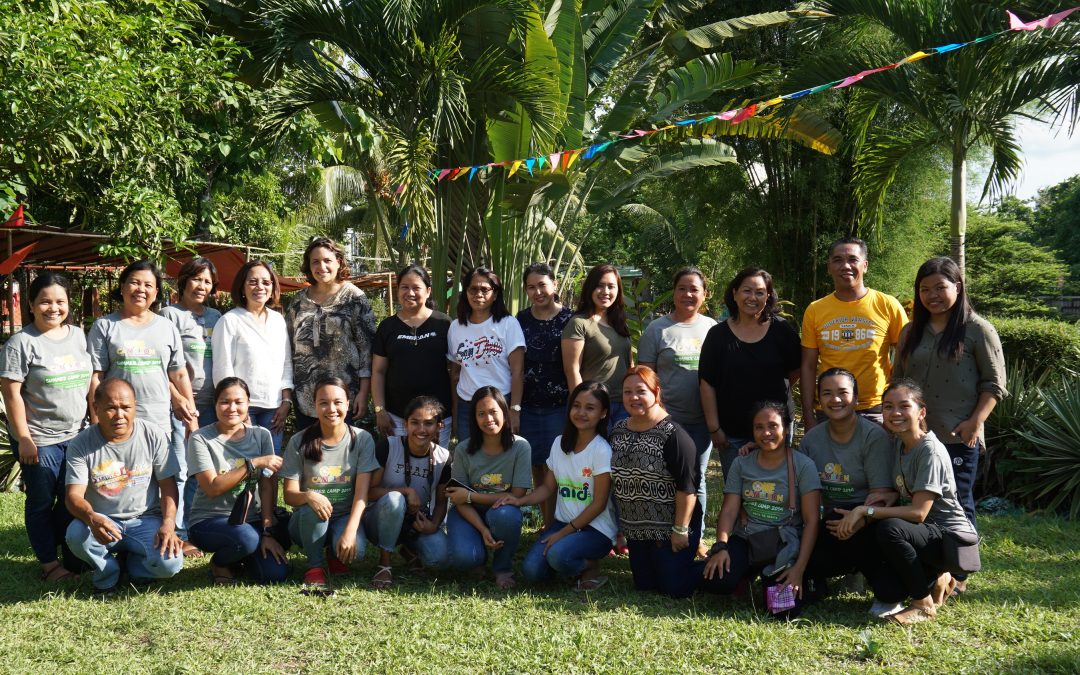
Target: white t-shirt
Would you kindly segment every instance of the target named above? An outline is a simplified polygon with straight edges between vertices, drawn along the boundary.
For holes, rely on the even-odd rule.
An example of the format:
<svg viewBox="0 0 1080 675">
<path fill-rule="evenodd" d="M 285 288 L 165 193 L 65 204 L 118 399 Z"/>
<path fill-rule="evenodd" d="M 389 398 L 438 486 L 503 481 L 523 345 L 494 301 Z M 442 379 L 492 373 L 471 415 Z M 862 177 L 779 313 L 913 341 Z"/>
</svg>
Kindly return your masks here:
<svg viewBox="0 0 1080 675">
<path fill-rule="evenodd" d="M 557 487 L 555 518 L 560 522 L 569 523 L 583 513 L 586 508 L 593 503 L 595 492 L 595 476 L 611 472 L 611 447 L 605 439 L 598 435 L 580 452 L 566 453 L 561 449 L 561 435 L 554 441 L 546 464 L 553 473 Z M 588 524 L 614 541 L 617 531 L 610 501 L 605 509 Z M 579 527 L 584 524 L 576 522 Z"/>
<path fill-rule="evenodd" d="M 483 322 L 463 325 L 457 320 L 452 321 L 448 333 L 448 359 L 460 365 L 461 370 L 456 392 L 461 400 L 470 401 L 477 389 L 483 386 L 495 386 L 509 399 L 512 381 L 508 357 L 514 350 L 525 347 L 526 342 L 518 321 L 512 316 L 507 316 L 497 322 L 491 316 Z"/>
<path fill-rule="evenodd" d="M 212 343 L 213 363 L 212 372 L 215 385 L 227 377 L 236 376 L 244 380 L 250 389 L 250 406 L 256 408 L 277 408 L 281 403 L 281 389 L 293 389 L 292 351 L 284 319 L 279 312 L 268 309 L 265 324 L 261 323 L 245 308 L 237 307 L 224 314 L 216 325 L 211 339 Z"/>
</svg>

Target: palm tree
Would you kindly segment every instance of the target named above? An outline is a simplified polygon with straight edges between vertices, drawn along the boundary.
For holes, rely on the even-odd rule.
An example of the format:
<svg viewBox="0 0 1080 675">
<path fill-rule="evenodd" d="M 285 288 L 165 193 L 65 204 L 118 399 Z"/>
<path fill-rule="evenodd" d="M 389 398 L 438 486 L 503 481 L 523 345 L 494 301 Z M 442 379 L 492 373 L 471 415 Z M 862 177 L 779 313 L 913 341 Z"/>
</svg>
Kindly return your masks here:
<svg viewBox="0 0 1080 675">
<path fill-rule="evenodd" d="M 1049 30 L 1003 36 L 941 56 L 919 60 L 861 81 L 851 103 L 856 125 L 854 190 L 866 223 L 876 228 L 882 223 L 885 194 L 906 161 L 926 158 L 927 149 L 951 156 L 951 255 L 963 270 L 965 263 L 967 165 L 973 151 L 987 152 L 991 161 L 980 199 L 999 196 L 1008 189 L 1024 166 L 1015 124 L 1020 118 L 1076 120 L 1080 43 L 1080 24 L 1074 22 Z M 889 63 L 923 49 L 960 43 L 1001 31 L 1007 26 L 1006 8 L 1036 17 L 1058 10 L 1051 2 L 960 2 L 953 0 L 905 0 L 897 3 L 878 0 L 820 0 L 819 8 L 840 18 L 839 28 L 852 34 L 848 58 L 809 64 L 805 69 L 822 82 Z"/>
</svg>

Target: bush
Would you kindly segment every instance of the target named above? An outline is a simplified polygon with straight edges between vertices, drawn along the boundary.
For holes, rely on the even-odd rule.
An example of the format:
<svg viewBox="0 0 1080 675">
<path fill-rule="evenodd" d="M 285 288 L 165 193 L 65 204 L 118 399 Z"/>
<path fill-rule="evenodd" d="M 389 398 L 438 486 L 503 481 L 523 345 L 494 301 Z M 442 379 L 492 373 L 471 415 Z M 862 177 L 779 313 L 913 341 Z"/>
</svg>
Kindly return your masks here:
<svg viewBox="0 0 1080 675">
<path fill-rule="evenodd" d="M 987 317 L 999 333 L 1006 359 L 1011 360 L 1021 360 L 1034 369 L 1061 373 L 1068 372 L 1080 372 L 1080 329 L 1074 324 L 1048 319 Z"/>
<path fill-rule="evenodd" d="M 1068 509 L 1070 518 L 1076 518 L 1080 510 L 1080 427 L 1080 379 L 1073 377 L 1064 387 L 1047 391 L 1039 390 L 1045 403 L 1044 415 L 1031 417 L 1028 422 L 1029 430 L 1020 432 L 1020 436 L 1030 444 L 1028 449 L 1016 453 L 1016 472 L 1025 475 L 1013 492 L 1023 497 L 1044 504 L 1051 510 Z"/>
</svg>

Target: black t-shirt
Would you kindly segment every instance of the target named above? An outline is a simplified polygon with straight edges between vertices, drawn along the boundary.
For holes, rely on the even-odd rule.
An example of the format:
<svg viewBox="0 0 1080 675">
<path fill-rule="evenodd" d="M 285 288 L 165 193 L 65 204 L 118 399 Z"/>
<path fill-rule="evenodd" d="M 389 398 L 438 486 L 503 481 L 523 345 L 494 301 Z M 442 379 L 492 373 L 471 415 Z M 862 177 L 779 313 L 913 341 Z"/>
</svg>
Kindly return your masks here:
<svg viewBox="0 0 1080 675">
<path fill-rule="evenodd" d="M 394 315 L 383 320 L 377 328 L 372 347 L 373 353 L 388 360 L 385 389 L 386 409 L 398 417 L 404 417 L 404 409 L 414 397 L 422 395 L 434 396 L 442 403 L 448 414 L 451 409 L 450 379 L 448 369 L 447 354 L 449 350 L 447 336 L 451 320 L 446 314 L 435 311 L 424 323 L 414 329 Z"/>
<path fill-rule="evenodd" d="M 743 343 L 732 332 L 726 321 L 719 323 L 709 331 L 702 347 L 699 364 L 698 376 L 716 390 L 717 408 L 719 423 L 727 436 L 751 439 L 753 430 L 751 414 L 756 402 L 767 401 L 788 402 L 791 397 L 787 375 L 801 366 L 801 349 L 799 337 L 789 323 L 780 318 L 774 318 L 763 338 L 755 343 Z"/>
</svg>

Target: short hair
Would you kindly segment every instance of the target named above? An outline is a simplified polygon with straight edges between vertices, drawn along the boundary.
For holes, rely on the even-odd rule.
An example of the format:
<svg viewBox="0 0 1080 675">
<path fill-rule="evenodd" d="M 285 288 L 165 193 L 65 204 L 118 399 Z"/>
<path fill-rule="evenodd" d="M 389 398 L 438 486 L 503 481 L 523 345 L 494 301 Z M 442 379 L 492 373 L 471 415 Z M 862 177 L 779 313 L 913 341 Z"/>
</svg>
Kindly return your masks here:
<svg viewBox="0 0 1080 675">
<path fill-rule="evenodd" d="M 102 403 L 105 397 L 105 392 L 117 386 L 122 386 L 130 391 L 134 401 L 136 394 L 133 385 L 126 380 L 115 376 L 107 378 L 100 383 L 95 390 L 93 400 L 95 405 Z"/>
<path fill-rule="evenodd" d="M 501 410 L 503 415 L 504 421 L 500 434 L 500 443 L 504 451 L 510 448 L 514 440 L 514 435 L 511 427 L 509 406 L 503 394 L 497 387 L 489 386 L 483 386 L 476 390 L 470 402 L 470 411 L 469 426 L 470 434 L 467 449 L 468 454 L 475 454 L 481 447 L 483 443 L 483 436 L 476 417 L 476 405 L 485 398 L 492 398 Z"/>
<path fill-rule="evenodd" d="M 649 390 L 655 395 L 658 404 L 663 405 L 661 395 L 661 385 L 659 377 L 655 371 L 649 367 L 640 364 L 627 369 L 622 379 L 622 384 L 630 377 L 635 375 L 641 378 Z"/>
<path fill-rule="evenodd" d="M 859 247 L 861 254 L 864 259 L 868 259 L 868 248 L 865 241 L 856 237 L 844 237 L 834 241 L 829 248 L 829 257 L 831 257 L 836 248 L 845 245 L 855 245 Z"/>
<path fill-rule="evenodd" d="M 503 287 L 499 276 L 493 271 L 481 265 L 467 271 L 461 280 L 461 289 L 458 299 L 457 318 L 461 325 L 468 325 L 471 312 L 471 307 L 468 302 L 468 289 L 474 276 L 481 276 L 491 283 L 495 296 L 491 306 L 491 315 L 496 323 L 510 315 L 503 298 Z"/>
<path fill-rule="evenodd" d="M 760 276 L 765 284 L 767 297 L 759 319 L 759 323 L 765 323 L 779 315 L 779 303 L 778 296 L 775 290 L 772 276 L 764 268 L 752 266 L 742 269 L 727 286 L 724 296 L 724 302 L 731 317 L 738 317 L 738 305 L 735 299 L 735 293 L 745 280 L 754 276 Z"/>
<path fill-rule="evenodd" d="M 231 296 L 235 306 L 246 308 L 247 299 L 244 295 L 244 288 L 250 271 L 257 267 L 263 267 L 269 272 L 272 282 L 272 291 L 270 301 L 266 304 L 273 307 L 280 305 L 280 288 L 277 276 L 269 262 L 262 260 L 253 260 L 247 262 L 240 268 L 235 277 L 231 289 Z"/>
<path fill-rule="evenodd" d="M 131 263 L 122 270 L 119 277 L 118 285 L 109 297 L 116 302 L 123 303 L 122 287 L 133 273 L 140 271 L 150 271 L 153 275 L 155 279 L 157 290 L 156 298 L 151 305 L 151 310 L 155 310 L 161 305 L 163 285 L 162 275 L 156 264 L 146 259 L 142 259 Z"/>
<path fill-rule="evenodd" d="M 672 281 L 672 289 L 676 288 L 684 276 L 697 276 L 701 281 L 703 289 L 708 290 L 708 282 L 703 272 L 697 266 L 686 266 L 679 269 L 674 275 Z"/>
<path fill-rule="evenodd" d="M 314 285 L 316 281 L 311 271 L 310 255 L 317 248 L 325 248 L 331 251 L 337 259 L 339 267 L 336 277 L 337 281 L 347 281 L 350 276 L 350 267 L 347 263 L 343 249 L 331 239 L 324 237 L 313 237 L 303 253 L 300 270 L 310 284 Z"/>
<path fill-rule="evenodd" d="M 195 257 L 183 264 L 178 273 L 177 277 L 178 291 L 178 299 L 182 300 L 184 292 L 189 281 L 200 274 L 204 271 L 209 271 L 212 280 L 211 295 L 218 290 L 218 274 L 215 266 L 212 261 L 204 257 Z"/>
<path fill-rule="evenodd" d="M 555 281 L 555 273 L 551 266 L 545 262 L 535 262 L 525 268 L 522 278 L 523 285 L 527 284 L 528 277 L 535 273 L 549 278 L 553 281 Z"/>
<path fill-rule="evenodd" d="M 789 431 L 791 428 L 791 416 L 790 411 L 786 403 L 766 400 L 755 403 L 752 409 L 751 420 L 753 420 L 761 411 L 770 410 L 778 414 L 781 419 L 781 423 L 784 435 L 784 442 L 786 446 L 790 446 L 791 442 L 789 435 Z"/>
<path fill-rule="evenodd" d="M 65 324 L 72 323 L 71 301 L 72 287 L 70 280 L 64 275 L 58 272 L 46 270 L 38 274 L 30 284 L 25 300 L 28 304 L 27 314 L 33 315 L 33 306 L 38 296 L 43 290 L 52 286 L 59 286 L 64 290 L 68 300 L 68 313 L 63 322 Z"/>
</svg>

